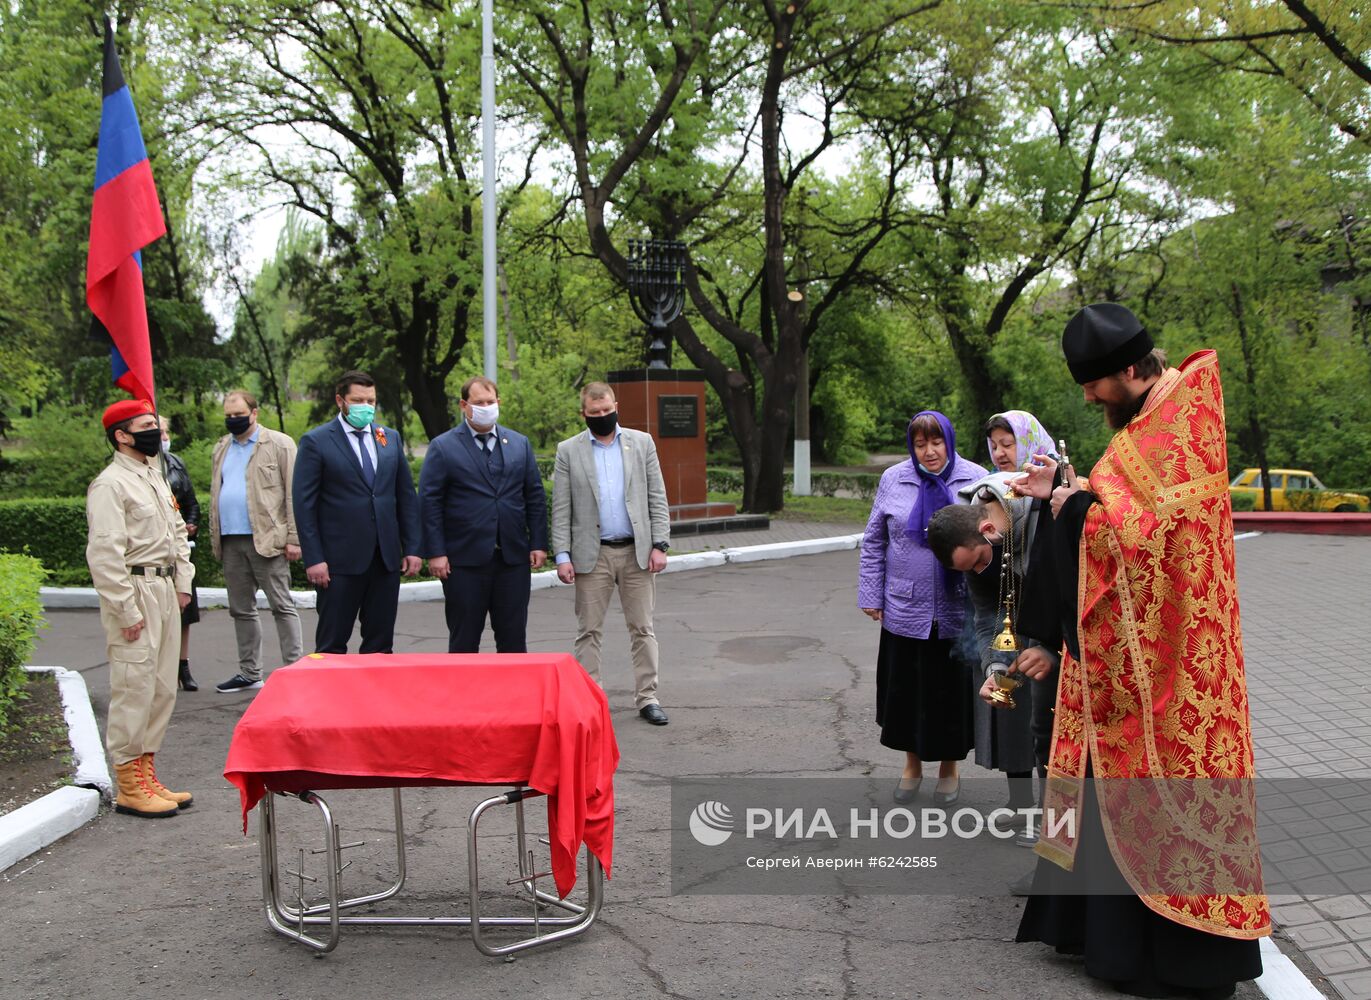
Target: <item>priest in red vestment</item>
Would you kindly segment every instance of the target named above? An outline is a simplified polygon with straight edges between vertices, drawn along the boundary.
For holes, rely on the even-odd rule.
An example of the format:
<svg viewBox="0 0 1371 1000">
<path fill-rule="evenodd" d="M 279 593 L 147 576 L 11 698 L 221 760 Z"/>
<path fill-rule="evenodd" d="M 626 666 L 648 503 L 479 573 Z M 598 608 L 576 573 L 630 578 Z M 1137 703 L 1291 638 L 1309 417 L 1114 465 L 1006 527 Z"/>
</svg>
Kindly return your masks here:
<svg viewBox="0 0 1371 1000">
<path fill-rule="evenodd" d="M 1268 905 L 1262 890 L 1253 783 L 1254 765 L 1239 618 L 1222 394 L 1215 352 L 1202 350 L 1171 369 L 1135 315 L 1120 304 L 1100 303 L 1081 310 L 1066 326 L 1062 349 L 1087 402 L 1101 406 L 1115 435 L 1086 482 L 1044 458 L 1014 485 L 1022 493 L 1052 500 L 1054 523 L 1035 540 L 1033 584 L 1047 601 L 1024 607 L 1018 631 L 1064 647 L 1044 806 L 1048 814 L 1074 810 L 1076 824 L 1043 831 L 1038 875 L 1019 930 L 1019 941 L 1041 941 L 1085 956 L 1087 972 L 1137 996 L 1222 997 L 1262 971 L 1256 939 L 1271 933 Z M 1029 649 L 1016 666 L 1032 678 L 1047 669 Z"/>
</svg>

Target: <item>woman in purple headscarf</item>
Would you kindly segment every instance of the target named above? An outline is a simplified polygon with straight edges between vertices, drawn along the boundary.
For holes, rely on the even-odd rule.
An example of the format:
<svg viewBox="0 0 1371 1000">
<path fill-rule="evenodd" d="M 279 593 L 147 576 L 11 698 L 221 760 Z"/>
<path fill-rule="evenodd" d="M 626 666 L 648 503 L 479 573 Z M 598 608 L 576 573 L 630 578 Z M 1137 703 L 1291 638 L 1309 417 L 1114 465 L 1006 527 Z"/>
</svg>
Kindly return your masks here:
<svg viewBox="0 0 1371 1000">
<path fill-rule="evenodd" d="M 939 778 L 933 801 L 941 806 L 953 803 L 959 795 L 958 764 L 972 747 L 973 696 L 961 665 L 953 661 L 952 647 L 964 624 L 965 592 L 961 574 L 945 571 L 926 544 L 927 521 L 940 509 L 954 502 L 957 489 L 983 477 L 987 470 L 957 455 L 954 429 L 945 415 L 936 411 L 921 411 L 911 420 L 906 433 L 911 458 L 888 469 L 882 476 L 861 545 L 858 606 L 881 626 L 877 668 L 877 722 L 881 729 L 881 744 L 906 754 L 902 776 L 893 795 L 897 803 L 913 802 L 923 777 L 923 760 L 940 761 Z"/>
</svg>

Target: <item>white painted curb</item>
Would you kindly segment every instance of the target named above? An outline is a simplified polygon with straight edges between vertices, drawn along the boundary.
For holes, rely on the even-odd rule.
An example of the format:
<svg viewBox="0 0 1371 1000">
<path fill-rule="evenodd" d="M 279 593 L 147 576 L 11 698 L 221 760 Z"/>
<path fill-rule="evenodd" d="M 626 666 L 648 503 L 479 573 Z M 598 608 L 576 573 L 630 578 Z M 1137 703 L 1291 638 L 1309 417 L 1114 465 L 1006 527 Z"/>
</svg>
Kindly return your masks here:
<svg viewBox="0 0 1371 1000">
<path fill-rule="evenodd" d="M 30 672 L 53 672 L 59 687 L 75 763 L 73 785 L 97 790 L 105 801 L 113 800 L 113 786 L 107 765 L 104 745 L 91 704 L 88 689 L 81 674 L 62 667 L 25 667 Z"/>
<path fill-rule="evenodd" d="M 723 554 L 729 563 L 742 563 L 855 549 L 861 543 L 862 533 L 853 535 L 775 543 L 737 548 L 724 549 Z"/>
<path fill-rule="evenodd" d="M 75 764 L 74 785 L 60 788 L 0 818 L 0 872 L 46 846 L 71 833 L 97 816 L 102 798 L 108 800 L 112 793 L 112 785 L 106 764 L 104 750 L 84 680 L 80 674 L 62 667 L 30 666 L 25 671 L 54 673 L 62 700 Z"/>
<path fill-rule="evenodd" d="M 670 556 L 664 572 L 668 573 L 715 567 L 731 563 L 744 563 L 854 549 L 860 542 L 862 534 L 849 535 L 684 553 Z M 99 606 L 98 595 L 93 588 L 44 588 L 39 591 L 45 609 L 94 608 Z M 442 585 L 436 580 L 400 584 L 399 603 L 443 601 Z M 226 606 L 228 601 L 226 588 L 198 588 L 198 603 L 201 608 Z M 532 574 L 531 590 L 551 589 L 560 585 L 554 571 Z M 317 595 L 312 591 L 291 591 L 294 602 L 298 608 L 315 608 Z M 257 607 L 264 610 L 269 606 L 264 593 L 260 589 L 257 593 Z"/>
<path fill-rule="evenodd" d="M 49 793 L 40 799 L 0 817 L 0 872 L 79 828 L 98 814 L 101 795 L 96 790 L 67 786 Z"/>
<path fill-rule="evenodd" d="M 667 566 L 662 572 L 667 573 L 686 571 L 725 565 L 728 561 L 723 550 L 684 553 L 674 556 L 669 556 Z"/>
<path fill-rule="evenodd" d="M 86 608 L 98 607 L 98 594 L 93 588 L 62 587 L 40 587 L 40 598 L 45 609 Z"/>
<path fill-rule="evenodd" d="M 1279 948 L 1269 936 L 1259 940 L 1264 972 L 1254 983 L 1269 1000 L 1324 1000 L 1324 996 Z"/>
</svg>

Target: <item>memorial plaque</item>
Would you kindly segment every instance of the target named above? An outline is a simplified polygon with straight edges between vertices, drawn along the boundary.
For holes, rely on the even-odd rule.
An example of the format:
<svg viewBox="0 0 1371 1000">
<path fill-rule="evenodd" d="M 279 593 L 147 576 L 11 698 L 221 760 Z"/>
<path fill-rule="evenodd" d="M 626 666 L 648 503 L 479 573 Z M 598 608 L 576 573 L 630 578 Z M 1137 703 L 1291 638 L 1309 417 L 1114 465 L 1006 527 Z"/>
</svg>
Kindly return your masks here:
<svg viewBox="0 0 1371 1000">
<path fill-rule="evenodd" d="M 699 398 L 694 395 L 660 395 L 657 400 L 657 436 L 666 438 L 677 437 L 695 437 L 699 432 Z"/>
</svg>

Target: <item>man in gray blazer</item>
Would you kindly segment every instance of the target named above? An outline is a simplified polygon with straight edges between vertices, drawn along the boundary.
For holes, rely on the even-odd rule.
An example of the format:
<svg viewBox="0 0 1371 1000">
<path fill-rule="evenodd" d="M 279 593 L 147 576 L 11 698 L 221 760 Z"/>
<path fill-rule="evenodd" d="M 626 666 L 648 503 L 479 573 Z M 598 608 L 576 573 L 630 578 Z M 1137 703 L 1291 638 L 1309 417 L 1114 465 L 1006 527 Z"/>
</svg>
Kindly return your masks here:
<svg viewBox="0 0 1371 1000">
<path fill-rule="evenodd" d="M 592 381 L 581 390 L 581 412 L 588 430 L 558 444 L 553 477 L 552 544 L 559 580 L 576 586 L 575 602 L 578 630 L 574 654 L 586 671 L 599 682 L 602 627 L 612 592 L 617 588 L 629 632 L 635 679 L 635 706 L 644 719 L 657 726 L 669 721 L 658 700 L 658 646 L 652 620 L 655 603 L 655 575 L 666 567 L 669 538 L 669 519 L 665 485 L 652 435 L 618 426 L 617 401 L 609 384 Z"/>
</svg>

